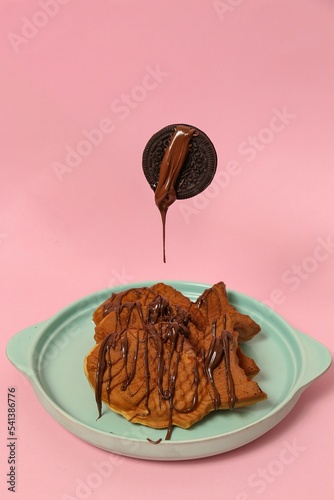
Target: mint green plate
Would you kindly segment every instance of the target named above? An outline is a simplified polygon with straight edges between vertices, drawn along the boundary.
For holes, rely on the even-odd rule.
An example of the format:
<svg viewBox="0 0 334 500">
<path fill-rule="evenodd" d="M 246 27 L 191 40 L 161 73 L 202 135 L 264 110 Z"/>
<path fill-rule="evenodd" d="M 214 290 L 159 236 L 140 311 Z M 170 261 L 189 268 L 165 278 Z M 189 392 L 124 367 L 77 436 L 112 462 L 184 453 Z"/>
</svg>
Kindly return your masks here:
<svg viewBox="0 0 334 500">
<path fill-rule="evenodd" d="M 268 400 L 247 408 L 212 413 L 188 430 L 175 427 L 170 441 L 164 441 L 165 432 L 129 422 L 121 416 L 105 408 L 102 417 L 98 420 L 94 394 L 85 376 L 83 366 L 84 357 L 94 345 L 92 314 L 96 307 L 111 294 L 111 289 L 93 294 L 76 302 L 64 309 L 47 321 L 28 328 L 15 335 L 9 342 L 7 348 L 7 357 L 30 381 L 39 400 L 49 414 L 66 429 L 81 439 L 104 450 L 127 456 L 152 460 L 180 460 L 193 459 L 215 455 L 240 447 L 269 431 L 289 413 L 309 384 L 330 368 L 331 358 L 329 351 L 319 342 L 289 326 L 281 317 L 263 304 L 245 295 L 228 290 L 229 301 L 240 311 L 251 316 L 263 329 L 251 342 L 243 344 L 243 351 L 257 361 L 262 371 L 255 379 L 268 395 Z M 167 282 L 194 301 L 209 285 L 185 282 Z M 150 286 L 153 282 L 131 283 L 131 287 Z M 126 285 L 113 288 L 116 293 L 130 286 Z M 153 440 L 164 439 L 160 444 L 151 444 L 147 438 Z"/>
</svg>

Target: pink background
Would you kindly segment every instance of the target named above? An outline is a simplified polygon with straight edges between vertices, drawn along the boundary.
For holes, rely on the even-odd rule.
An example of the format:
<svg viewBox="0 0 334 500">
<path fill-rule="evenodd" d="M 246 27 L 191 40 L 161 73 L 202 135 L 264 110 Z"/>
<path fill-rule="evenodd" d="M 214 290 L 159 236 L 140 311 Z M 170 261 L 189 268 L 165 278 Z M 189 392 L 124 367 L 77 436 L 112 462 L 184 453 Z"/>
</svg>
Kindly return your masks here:
<svg viewBox="0 0 334 500">
<path fill-rule="evenodd" d="M 26 380 L 5 358 L 5 344 L 17 331 L 46 319 L 76 299 L 107 287 L 144 280 L 186 280 L 210 284 L 223 279 L 228 287 L 268 303 L 293 326 L 321 341 L 333 352 L 334 213 L 333 198 L 334 172 L 333 124 L 334 98 L 334 3 L 330 0 L 282 0 L 274 3 L 257 0 L 140 1 L 6 0 L 0 1 L 1 103 L 0 263 L 1 267 L 0 486 L 2 498 L 13 498 L 7 490 L 6 409 L 7 387 L 16 386 L 18 403 L 18 464 L 17 499 L 140 498 L 165 500 L 179 497 L 241 500 L 258 499 L 280 500 L 284 498 L 334 500 L 332 369 L 308 388 L 287 418 L 259 440 L 227 454 L 193 462 L 173 463 L 146 462 L 109 454 L 84 443 L 67 432 L 44 411 Z M 171 206 L 167 223 L 167 264 L 162 263 L 160 218 L 141 168 L 141 154 L 150 136 L 165 125 L 180 122 L 193 124 L 207 133 L 215 145 L 219 160 L 217 175 L 212 185 L 199 197 Z M 275 468 L 286 446 L 297 446 L 292 461 Z M 108 461 L 106 477 L 96 476 L 96 467 Z M 82 487 L 94 479 L 101 478 L 96 488 Z M 86 136 L 99 126 L 102 132 L 93 134 L 89 143 Z"/>
</svg>

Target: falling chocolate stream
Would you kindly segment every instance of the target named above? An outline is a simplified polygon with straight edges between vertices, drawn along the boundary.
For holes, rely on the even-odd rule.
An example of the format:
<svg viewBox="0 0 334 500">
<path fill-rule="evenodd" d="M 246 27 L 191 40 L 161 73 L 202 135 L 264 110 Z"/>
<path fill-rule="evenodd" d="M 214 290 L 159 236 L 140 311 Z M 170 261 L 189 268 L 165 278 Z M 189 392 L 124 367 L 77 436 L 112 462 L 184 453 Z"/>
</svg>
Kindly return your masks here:
<svg viewBox="0 0 334 500">
<path fill-rule="evenodd" d="M 168 207 L 175 202 L 176 198 L 175 184 L 181 169 L 183 165 L 190 147 L 191 140 L 196 131 L 195 129 L 186 125 L 178 125 L 175 130 L 171 138 L 168 146 L 164 154 L 160 168 L 159 181 L 155 193 L 155 202 L 160 212 L 162 221 L 163 233 L 163 262 L 166 263 L 166 253 L 165 249 L 166 233 L 166 218 Z"/>
</svg>

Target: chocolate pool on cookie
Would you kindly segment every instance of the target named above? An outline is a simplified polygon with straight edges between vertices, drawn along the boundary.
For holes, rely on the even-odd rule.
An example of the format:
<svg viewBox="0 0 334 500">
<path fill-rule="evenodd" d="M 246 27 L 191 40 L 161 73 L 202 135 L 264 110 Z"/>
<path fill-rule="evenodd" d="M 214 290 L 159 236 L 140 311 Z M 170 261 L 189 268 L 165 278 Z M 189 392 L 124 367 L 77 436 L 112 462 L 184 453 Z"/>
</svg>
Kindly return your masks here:
<svg viewBox="0 0 334 500">
<path fill-rule="evenodd" d="M 143 170 L 146 178 L 152 189 L 155 191 L 159 182 L 160 168 L 165 153 L 170 143 L 172 137 L 178 127 L 186 127 L 194 131 L 190 143 L 189 150 L 185 158 L 175 183 L 176 199 L 186 199 L 197 195 L 207 188 L 213 180 L 217 167 L 217 155 L 213 144 L 207 135 L 202 131 L 196 127 L 189 125 L 181 125 L 173 124 L 165 127 L 154 134 L 148 142 L 143 153 Z"/>
</svg>

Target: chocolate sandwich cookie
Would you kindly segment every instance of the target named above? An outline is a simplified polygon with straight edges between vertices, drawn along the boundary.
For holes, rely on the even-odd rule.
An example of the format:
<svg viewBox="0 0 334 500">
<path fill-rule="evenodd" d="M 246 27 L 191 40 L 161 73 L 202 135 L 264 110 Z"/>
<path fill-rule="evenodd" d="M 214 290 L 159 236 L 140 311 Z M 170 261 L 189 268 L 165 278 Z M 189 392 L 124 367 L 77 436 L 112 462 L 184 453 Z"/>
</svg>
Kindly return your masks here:
<svg viewBox="0 0 334 500">
<path fill-rule="evenodd" d="M 213 144 L 207 135 L 202 131 L 196 127 L 188 125 L 181 125 L 173 124 L 165 127 L 154 134 L 148 142 L 144 150 L 143 155 L 142 162 L 144 174 L 151 188 L 155 191 L 158 185 L 161 166 L 163 158 L 177 127 L 186 127 L 194 131 L 190 143 L 188 152 L 175 182 L 175 187 L 176 199 L 185 199 L 193 197 L 205 190 L 213 180 L 217 166 L 217 155 Z"/>
<path fill-rule="evenodd" d="M 166 216 L 169 206 L 174 203 L 176 199 L 184 199 L 192 197 L 203 191 L 211 182 L 215 174 L 217 165 L 217 157 L 215 149 L 209 138 L 201 130 L 189 125 L 181 124 L 167 126 L 155 134 L 148 142 L 143 153 L 143 168 L 145 176 L 155 193 L 155 202 L 161 214 L 163 229 L 163 261 L 166 262 L 165 247 L 165 238 Z"/>
</svg>

